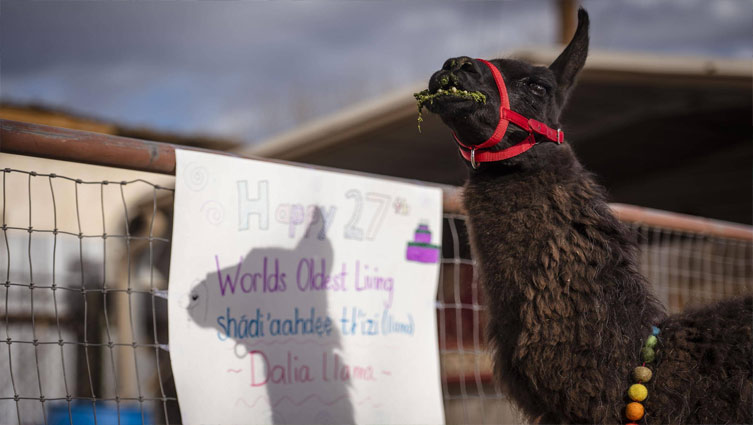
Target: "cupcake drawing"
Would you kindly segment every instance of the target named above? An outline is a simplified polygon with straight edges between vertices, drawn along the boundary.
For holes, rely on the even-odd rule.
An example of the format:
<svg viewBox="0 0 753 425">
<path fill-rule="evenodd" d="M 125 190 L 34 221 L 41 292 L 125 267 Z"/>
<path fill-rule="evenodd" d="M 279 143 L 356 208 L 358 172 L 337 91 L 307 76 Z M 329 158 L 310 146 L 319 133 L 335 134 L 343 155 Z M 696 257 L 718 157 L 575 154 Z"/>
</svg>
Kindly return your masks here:
<svg viewBox="0 0 753 425">
<path fill-rule="evenodd" d="M 407 244 L 406 258 L 408 261 L 412 261 L 424 263 L 438 263 L 440 258 L 440 246 L 431 244 L 432 234 L 427 224 L 419 224 L 419 225 L 414 234 L 414 240 Z"/>
</svg>

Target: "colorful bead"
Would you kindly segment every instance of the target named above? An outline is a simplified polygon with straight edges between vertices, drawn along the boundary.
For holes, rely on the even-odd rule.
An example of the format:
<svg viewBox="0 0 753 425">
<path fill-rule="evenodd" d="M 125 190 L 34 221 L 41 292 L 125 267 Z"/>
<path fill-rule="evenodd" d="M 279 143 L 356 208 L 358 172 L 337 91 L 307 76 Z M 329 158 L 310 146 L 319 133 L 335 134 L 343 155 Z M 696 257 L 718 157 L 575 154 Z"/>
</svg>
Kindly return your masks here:
<svg viewBox="0 0 753 425">
<path fill-rule="evenodd" d="M 628 393 L 629 397 L 634 401 L 638 402 L 642 401 L 646 399 L 648 395 L 647 389 L 644 385 L 640 384 L 634 384 L 629 387 Z"/>
<path fill-rule="evenodd" d="M 652 371 L 648 368 L 643 366 L 639 366 L 634 369 L 633 376 L 636 381 L 643 382 L 649 382 L 652 377 Z"/>
<path fill-rule="evenodd" d="M 658 341 L 657 337 L 654 335 L 650 335 L 646 341 L 645 346 L 653 349 L 656 345 Z"/>
<path fill-rule="evenodd" d="M 655 352 L 653 348 L 648 347 L 644 347 L 641 351 L 641 356 L 644 362 L 649 363 L 654 361 L 655 357 Z"/>
<path fill-rule="evenodd" d="M 644 414 L 644 409 L 641 403 L 636 402 L 632 402 L 627 405 L 625 412 L 626 417 L 631 420 L 636 421 L 640 420 Z"/>
<path fill-rule="evenodd" d="M 648 389 L 642 384 L 651 380 L 653 374 L 651 370 L 644 365 L 654 361 L 656 356 L 655 348 L 658 343 L 659 328 L 652 326 L 652 334 L 646 340 L 641 352 L 641 357 L 644 363 L 642 366 L 636 367 L 633 371 L 633 377 L 638 383 L 631 385 L 628 390 L 628 396 L 633 401 L 626 406 L 625 415 L 632 422 L 626 425 L 633 425 L 643 417 L 645 413 L 643 405 L 640 402 L 645 400 L 648 396 Z"/>
</svg>

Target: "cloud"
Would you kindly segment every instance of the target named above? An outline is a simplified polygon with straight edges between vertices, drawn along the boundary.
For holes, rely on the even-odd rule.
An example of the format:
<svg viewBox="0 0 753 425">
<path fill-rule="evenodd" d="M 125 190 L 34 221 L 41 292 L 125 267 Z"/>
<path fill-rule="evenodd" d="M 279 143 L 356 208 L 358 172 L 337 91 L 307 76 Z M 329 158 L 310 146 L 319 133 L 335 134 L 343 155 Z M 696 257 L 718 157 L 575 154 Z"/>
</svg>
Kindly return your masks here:
<svg viewBox="0 0 753 425">
<path fill-rule="evenodd" d="M 753 11 L 750 0 L 679 0 L 667 1 L 625 0 L 618 2 L 606 2 L 595 0 L 584 0 L 583 4 L 590 12 L 592 25 L 591 42 L 594 47 L 613 50 L 644 51 L 659 53 L 718 56 L 749 57 L 753 54 L 753 41 L 750 36 L 750 23 L 753 18 Z"/>
<path fill-rule="evenodd" d="M 117 122 L 183 132 L 210 131 L 255 142 L 308 120 L 325 115 L 359 101 L 426 78 L 449 57 L 460 55 L 487 57 L 525 45 L 554 43 L 556 35 L 556 11 L 551 1 L 499 2 L 137 2 L 33 2 L 5 0 L 0 15 L 0 41 L 3 56 L 0 71 L 1 97 L 46 102 Z M 633 0 L 609 1 L 584 1 L 592 16 L 594 45 L 600 48 L 750 55 L 750 2 L 733 0 L 687 3 L 683 0 L 656 3 Z"/>
</svg>

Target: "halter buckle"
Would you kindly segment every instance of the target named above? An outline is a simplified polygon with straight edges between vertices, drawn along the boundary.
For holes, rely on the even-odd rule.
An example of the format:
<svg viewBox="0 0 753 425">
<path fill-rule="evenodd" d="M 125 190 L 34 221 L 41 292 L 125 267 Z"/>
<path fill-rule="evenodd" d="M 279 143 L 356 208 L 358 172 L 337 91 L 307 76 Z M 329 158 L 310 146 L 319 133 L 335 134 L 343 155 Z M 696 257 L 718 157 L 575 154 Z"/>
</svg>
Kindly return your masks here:
<svg viewBox="0 0 753 425">
<path fill-rule="evenodd" d="M 561 140 L 561 135 L 562 133 L 561 128 L 557 128 L 557 143 L 560 144 L 564 141 Z"/>
<path fill-rule="evenodd" d="M 471 164 L 473 169 L 478 169 L 478 164 L 475 159 L 475 153 L 476 149 L 474 146 L 472 149 L 471 147 L 470 160 Z"/>
</svg>

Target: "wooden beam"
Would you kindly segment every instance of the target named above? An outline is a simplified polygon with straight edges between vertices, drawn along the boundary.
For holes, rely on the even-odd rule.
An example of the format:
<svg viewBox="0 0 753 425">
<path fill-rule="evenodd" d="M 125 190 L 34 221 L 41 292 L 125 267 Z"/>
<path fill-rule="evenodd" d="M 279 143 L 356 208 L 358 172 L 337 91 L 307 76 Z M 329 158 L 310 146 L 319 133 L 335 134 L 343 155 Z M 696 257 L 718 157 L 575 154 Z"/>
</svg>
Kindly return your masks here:
<svg viewBox="0 0 753 425">
<path fill-rule="evenodd" d="M 0 119 L 0 152 L 33 156 L 166 174 L 175 174 L 175 145 L 59 128 L 4 120 Z M 613 212 L 623 221 L 638 223 L 678 230 L 744 240 L 753 240 L 753 232 L 749 226 L 626 205 L 612 204 Z M 352 171 L 347 174 L 375 177 L 396 181 L 405 181 L 442 189 L 444 193 L 444 213 L 464 214 L 462 203 L 462 189 L 430 183 Z M 269 162 L 300 166 L 304 165 L 276 160 L 260 159 Z M 228 153 L 194 148 L 187 148 L 193 150 L 228 155 Z M 342 172 L 328 167 L 306 166 L 308 168 Z"/>
<path fill-rule="evenodd" d="M 560 26 L 560 43 L 565 44 L 569 43 L 575 32 L 577 25 L 577 12 L 579 1 L 577 0 L 558 0 L 557 2 L 559 14 Z"/>
</svg>

